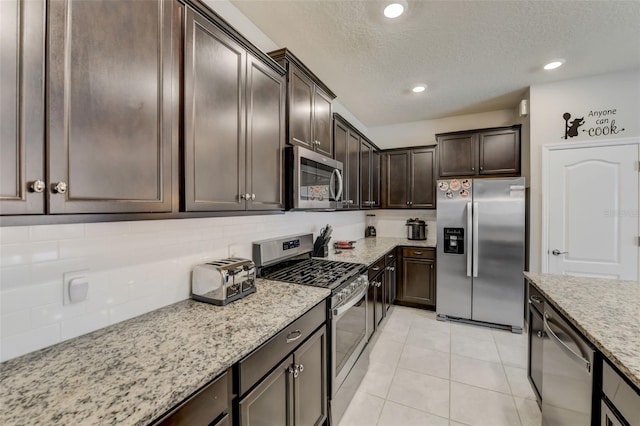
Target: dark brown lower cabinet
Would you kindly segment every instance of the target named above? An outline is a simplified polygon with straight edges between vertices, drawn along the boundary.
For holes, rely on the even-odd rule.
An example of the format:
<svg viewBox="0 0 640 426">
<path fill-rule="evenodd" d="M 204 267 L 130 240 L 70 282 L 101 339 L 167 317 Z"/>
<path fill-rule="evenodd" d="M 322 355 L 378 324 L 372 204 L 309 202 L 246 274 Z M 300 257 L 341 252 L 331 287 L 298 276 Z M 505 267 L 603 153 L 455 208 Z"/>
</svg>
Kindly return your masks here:
<svg viewBox="0 0 640 426">
<path fill-rule="evenodd" d="M 420 248 L 403 248 L 401 276 L 398 286 L 397 303 L 408 306 L 419 307 L 434 309 L 436 305 L 436 271 L 435 250 L 430 248 L 426 249 Z"/>
<path fill-rule="evenodd" d="M 386 286 L 387 290 L 386 295 L 387 297 L 385 305 L 387 311 L 396 300 L 397 276 L 396 269 L 397 271 L 397 261 L 393 260 L 387 265 L 385 275 L 386 273 Z"/>
<path fill-rule="evenodd" d="M 239 403 L 239 419 L 240 425 L 277 425 L 316 426 L 322 425 L 327 418 L 327 363 L 326 328 L 323 326 L 284 360 L 252 390 L 242 397 Z"/>
</svg>

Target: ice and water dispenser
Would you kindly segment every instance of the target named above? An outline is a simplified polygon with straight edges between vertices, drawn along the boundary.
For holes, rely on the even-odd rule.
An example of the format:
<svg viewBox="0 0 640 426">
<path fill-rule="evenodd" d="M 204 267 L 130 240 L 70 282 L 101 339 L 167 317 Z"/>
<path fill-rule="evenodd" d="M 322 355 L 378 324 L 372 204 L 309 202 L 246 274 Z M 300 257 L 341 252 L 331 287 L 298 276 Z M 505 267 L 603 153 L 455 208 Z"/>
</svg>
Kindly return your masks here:
<svg viewBox="0 0 640 426">
<path fill-rule="evenodd" d="M 444 227 L 444 254 L 464 254 L 464 228 L 448 228 Z"/>
</svg>

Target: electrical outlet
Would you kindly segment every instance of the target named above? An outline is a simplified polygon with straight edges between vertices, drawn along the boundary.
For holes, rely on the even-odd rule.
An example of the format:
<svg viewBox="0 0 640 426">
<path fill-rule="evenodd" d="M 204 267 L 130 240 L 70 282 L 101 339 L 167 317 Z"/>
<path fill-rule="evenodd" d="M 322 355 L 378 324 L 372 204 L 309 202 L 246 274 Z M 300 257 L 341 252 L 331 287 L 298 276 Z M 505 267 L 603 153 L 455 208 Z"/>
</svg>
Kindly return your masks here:
<svg viewBox="0 0 640 426">
<path fill-rule="evenodd" d="M 66 305 L 80 302 L 87 299 L 89 287 L 88 269 L 66 272 L 63 275 L 63 304 Z"/>
</svg>

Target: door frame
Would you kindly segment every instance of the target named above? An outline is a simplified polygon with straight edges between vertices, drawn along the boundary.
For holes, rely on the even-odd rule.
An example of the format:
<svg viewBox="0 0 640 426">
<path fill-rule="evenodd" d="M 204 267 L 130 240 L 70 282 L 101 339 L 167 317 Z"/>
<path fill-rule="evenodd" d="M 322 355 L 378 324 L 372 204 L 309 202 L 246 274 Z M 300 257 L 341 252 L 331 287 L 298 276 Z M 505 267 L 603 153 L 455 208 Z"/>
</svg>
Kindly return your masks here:
<svg viewBox="0 0 640 426">
<path fill-rule="evenodd" d="M 541 206 L 541 231 L 542 235 L 541 242 L 541 273 L 548 273 L 549 229 L 548 216 L 549 218 L 549 185 L 550 187 L 549 174 L 550 170 L 549 163 L 551 152 L 554 151 L 587 148 L 629 145 L 640 145 L 640 136 L 637 137 L 591 141 L 586 141 L 567 143 L 558 143 L 546 144 L 542 146 L 542 154 L 541 165 L 542 163 Z M 640 169 L 640 161 L 636 160 L 638 169 Z M 640 184 L 640 172 L 638 178 Z"/>
</svg>

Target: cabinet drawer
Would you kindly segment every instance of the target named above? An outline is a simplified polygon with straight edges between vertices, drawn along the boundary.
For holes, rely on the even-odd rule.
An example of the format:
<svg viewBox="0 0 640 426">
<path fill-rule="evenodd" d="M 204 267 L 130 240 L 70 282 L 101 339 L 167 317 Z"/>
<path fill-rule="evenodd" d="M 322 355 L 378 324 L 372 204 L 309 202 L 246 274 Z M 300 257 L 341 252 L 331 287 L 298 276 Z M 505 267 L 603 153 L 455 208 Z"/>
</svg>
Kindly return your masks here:
<svg viewBox="0 0 640 426">
<path fill-rule="evenodd" d="M 388 265 L 394 261 L 397 257 L 397 253 L 395 249 L 393 250 L 392 250 L 385 255 L 385 264 Z"/>
<path fill-rule="evenodd" d="M 405 247 L 403 247 L 402 251 L 402 255 L 404 258 L 408 257 L 412 258 L 427 259 L 435 259 L 435 250 L 431 248 L 406 247 Z"/>
<path fill-rule="evenodd" d="M 383 256 L 370 266 L 368 272 L 368 276 L 369 280 L 370 280 L 377 275 L 384 269 L 385 263 L 385 257 Z"/>
<path fill-rule="evenodd" d="M 288 326 L 271 339 L 238 363 L 239 383 L 239 395 L 242 395 L 270 371 L 273 366 L 278 365 L 280 361 L 293 351 L 302 343 L 320 326 L 325 323 L 326 319 L 327 308 L 325 302 L 322 302 Z"/>
<path fill-rule="evenodd" d="M 205 426 L 210 424 L 229 409 L 231 397 L 231 374 L 228 370 L 220 376 L 177 407 L 154 424 L 160 426 L 176 425 L 195 426 L 201 425 Z M 224 418 L 228 418 L 228 414 L 221 419 L 219 424 L 224 424 Z"/>
</svg>

